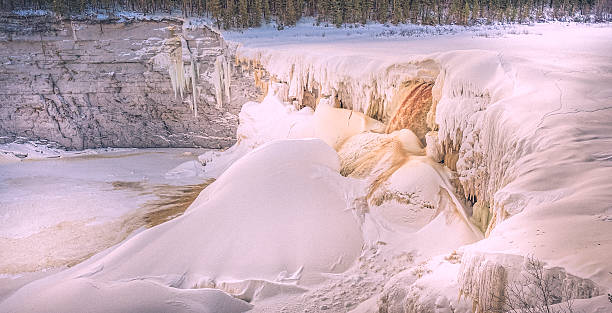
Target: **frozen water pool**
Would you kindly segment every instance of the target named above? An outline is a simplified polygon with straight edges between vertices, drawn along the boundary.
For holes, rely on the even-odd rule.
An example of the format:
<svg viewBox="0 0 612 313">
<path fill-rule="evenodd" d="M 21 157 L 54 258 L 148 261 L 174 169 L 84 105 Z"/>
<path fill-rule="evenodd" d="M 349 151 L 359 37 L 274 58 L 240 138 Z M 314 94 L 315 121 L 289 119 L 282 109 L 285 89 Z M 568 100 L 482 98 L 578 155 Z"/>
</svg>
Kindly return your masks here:
<svg viewBox="0 0 612 313">
<path fill-rule="evenodd" d="M 104 152 L 49 159 L 38 159 L 0 164 L 0 274 L 10 275 L 72 265 L 123 240 L 131 233 L 143 227 L 150 227 L 181 214 L 207 183 L 207 179 L 191 175 L 167 175 L 174 167 L 189 161 L 195 161 L 204 149 L 126 149 L 119 151 Z"/>
</svg>

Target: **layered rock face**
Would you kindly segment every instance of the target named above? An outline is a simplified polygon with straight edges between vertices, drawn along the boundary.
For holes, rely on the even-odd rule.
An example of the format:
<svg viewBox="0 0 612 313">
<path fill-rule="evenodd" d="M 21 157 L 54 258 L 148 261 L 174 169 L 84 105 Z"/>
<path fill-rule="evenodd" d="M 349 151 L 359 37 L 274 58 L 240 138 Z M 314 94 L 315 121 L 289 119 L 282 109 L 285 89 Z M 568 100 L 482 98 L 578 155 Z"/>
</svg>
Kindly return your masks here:
<svg viewBox="0 0 612 313">
<path fill-rule="evenodd" d="M 71 149 L 81 149 L 99 147 L 195 147 L 218 148 L 230 146 L 234 142 L 238 120 L 237 115 L 243 103 L 259 95 L 250 78 L 244 76 L 239 67 L 229 63 L 232 57 L 221 35 L 204 26 L 189 26 L 178 20 L 120 22 L 114 21 L 67 21 L 48 16 L 23 17 L 0 13 L 0 114 L 0 135 L 3 141 L 10 141 L 17 137 L 51 140 Z"/>
</svg>

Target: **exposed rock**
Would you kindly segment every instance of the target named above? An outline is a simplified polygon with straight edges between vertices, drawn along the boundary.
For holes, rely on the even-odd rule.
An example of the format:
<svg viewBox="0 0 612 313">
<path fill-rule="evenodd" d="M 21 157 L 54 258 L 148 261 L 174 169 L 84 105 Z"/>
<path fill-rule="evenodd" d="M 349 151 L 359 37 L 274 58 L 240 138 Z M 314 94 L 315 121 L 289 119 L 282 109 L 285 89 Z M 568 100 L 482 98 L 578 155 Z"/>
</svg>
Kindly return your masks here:
<svg viewBox="0 0 612 313">
<path fill-rule="evenodd" d="M 9 138 L 22 137 L 51 140 L 71 149 L 81 149 L 99 147 L 197 147 L 218 148 L 230 146 L 234 141 L 241 104 L 260 95 L 250 78 L 245 76 L 239 65 L 230 66 L 231 54 L 220 34 L 204 26 L 192 27 L 179 20 L 143 21 L 122 23 L 110 21 L 76 21 L 58 20 L 52 16 L 21 17 L 4 13 L 0 18 L 0 136 Z"/>
</svg>

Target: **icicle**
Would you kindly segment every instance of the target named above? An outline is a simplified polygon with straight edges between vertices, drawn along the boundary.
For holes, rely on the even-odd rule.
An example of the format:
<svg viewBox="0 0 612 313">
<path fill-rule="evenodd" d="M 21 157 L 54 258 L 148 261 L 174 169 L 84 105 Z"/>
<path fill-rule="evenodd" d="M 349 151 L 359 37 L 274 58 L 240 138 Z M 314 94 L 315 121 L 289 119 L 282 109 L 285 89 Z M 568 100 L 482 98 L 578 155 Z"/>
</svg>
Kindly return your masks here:
<svg viewBox="0 0 612 313">
<path fill-rule="evenodd" d="M 198 77 L 197 73 L 195 56 L 192 53 L 191 58 L 191 66 L 190 64 L 191 70 L 191 75 L 192 91 L 193 101 L 192 108 L 194 112 L 194 116 L 197 117 L 197 87 L 196 89 L 197 83 L 197 77 Z"/>
<path fill-rule="evenodd" d="M 167 53 L 160 53 L 154 57 L 154 61 L 156 65 L 167 69 L 170 77 L 171 83 L 172 88 L 175 94 L 175 98 L 178 97 L 178 93 L 183 89 L 180 86 L 181 76 L 177 70 L 177 62 L 172 58 L 176 57 Z M 181 94 L 182 97 L 182 91 Z"/>
<path fill-rule="evenodd" d="M 230 70 L 230 64 L 223 54 L 216 57 L 215 66 L 215 70 L 213 74 L 213 82 L 215 87 L 217 104 L 216 107 L 221 110 L 223 104 L 223 100 L 224 96 L 228 101 L 231 95 L 230 92 L 230 85 L 231 81 Z"/>
<path fill-rule="evenodd" d="M 155 64 L 168 68 L 168 74 L 170 77 L 170 83 L 174 92 L 175 99 L 180 94 L 182 99 L 185 92 L 185 88 L 187 84 L 185 77 L 185 70 L 183 66 L 183 51 L 181 42 L 179 37 L 175 37 L 166 41 L 164 50 L 170 50 L 170 53 L 162 53 L 155 57 Z"/>
<path fill-rule="evenodd" d="M 156 65 L 167 69 L 169 74 L 172 88 L 177 99 L 180 93 L 181 99 L 183 99 L 190 84 L 192 91 L 192 100 L 190 106 L 194 113 L 194 116 L 197 117 L 198 109 L 197 98 L 198 100 L 199 66 L 197 56 L 197 49 L 193 50 L 189 48 L 188 42 L 180 35 L 167 39 L 164 45 L 162 52 L 153 58 Z M 185 73 L 186 70 L 184 66 L 183 53 L 184 48 L 188 51 L 190 58 L 189 73 Z"/>
<path fill-rule="evenodd" d="M 217 110 L 222 108 L 223 100 L 223 92 L 224 88 L 223 83 L 224 79 L 224 73 L 223 69 L 224 59 L 223 55 L 221 55 L 216 58 L 215 63 L 215 69 L 213 75 L 213 81 L 215 88 L 217 104 L 216 106 Z"/>
<path fill-rule="evenodd" d="M 181 98 L 183 98 L 186 82 L 184 71 L 183 59 L 182 54 L 182 46 L 180 38 L 176 37 L 167 41 L 166 45 L 170 46 L 171 52 L 170 50 L 169 57 L 168 72 L 171 79 L 171 84 L 175 94 L 175 99 L 180 92 Z"/>
<path fill-rule="evenodd" d="M 199 41 L 196 41 L 196 48 L 192 50 L 186 38 L 180 35 L 181 48 L 184 48 L 189 53 L 190 61 L 190 72 L 189 76 L 185 77 L 184 82 L 184 89 L 186 89 L 188 85 L 191 85 L 192 93 L 192 99 L 191 108 L 194 113 L 194 117 L 197 117 L 198 106 L 197 103 L 198 94 L 198 90 L 197 86 L 199 81 L 199 67 L 197 59 L 197 53 L 199 45 Z"/>
<path fill-rule="evenodd" d="M 197 59 L 195 53 L 189 49 L 190 57 L 191 84 L 192 88 L 192 109 L 194 113 L 194 117 L 197 117 L 197 112 L 198 108 L 197 103 L 198 89 L 197 91 L 198 77 L 199 77 Z"/>
<path fill-rule="evenodd" d="M 224 79 L 225 95 L 229 102 L 230 98 L 230 85 L 231 81 L 230 68 L 230 62 L 224 56 L 224 62 L 225 60 L 224 67 Z"/>
<path fill-rule="evenodd" d="M 73 36 L 73 40 L 76 41 L 78 41 L 77 34 L 77 28 L 76 24 L 72 21 L 71 22 L 71 27 Z"/>
</svg>

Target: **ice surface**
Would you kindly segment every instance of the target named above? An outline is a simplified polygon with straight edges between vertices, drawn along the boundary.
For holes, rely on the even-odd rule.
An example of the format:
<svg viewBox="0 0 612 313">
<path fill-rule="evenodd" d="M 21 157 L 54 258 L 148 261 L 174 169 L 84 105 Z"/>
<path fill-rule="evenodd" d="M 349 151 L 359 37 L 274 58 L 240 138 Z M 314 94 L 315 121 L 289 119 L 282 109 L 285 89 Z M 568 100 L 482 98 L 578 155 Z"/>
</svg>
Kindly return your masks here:
<svg viewBox="0 0 612 313">
<path fill-rule="evenodd" d="M 196 157 L 202 150 L 190 149 L 110 149 L 75 152 L 50 149 L 37 144 L 3 144 L 3 149 L 17 153 L 28 153 L 28 157 L 23 160 L 0 165 L 0 244 L 2 257 L 0 261 L 0 274 L 12 274 L 70 265 L 123 240 L 131 232 L 144 225 L 140 220 L 150 209 L 149 202 L 159 200 L 160 191 L 183 185 L 200 184 L 206 179 L 195 177 L 167 177 L 166 172 L 177 165 Z M 54 157 L 40 159 L 41 155 Z"/>
</svg>

